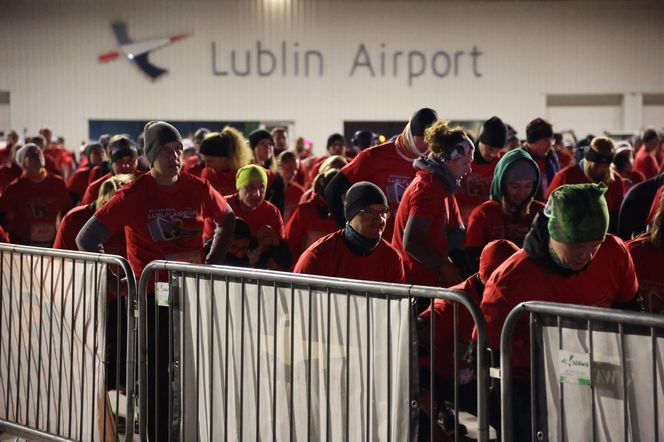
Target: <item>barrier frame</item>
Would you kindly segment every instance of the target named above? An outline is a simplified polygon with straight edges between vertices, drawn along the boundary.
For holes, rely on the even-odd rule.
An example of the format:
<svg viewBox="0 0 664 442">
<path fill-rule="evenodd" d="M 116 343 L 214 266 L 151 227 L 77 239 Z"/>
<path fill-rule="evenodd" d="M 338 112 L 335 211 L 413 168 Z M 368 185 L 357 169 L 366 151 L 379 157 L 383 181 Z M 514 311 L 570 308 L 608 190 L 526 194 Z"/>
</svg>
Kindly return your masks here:
<svg viewBox="0 0 664 442">
<path fill-rule="evenodd" d="M 533 343 L 534 315 L 539 314 L 579 320 L 604 322 L 618 324 L 622 350 L 624 344 L 624 338 L 623 325 L 634 325 L 650 328 L 653 352 L 653 366 L 656 362 L 655 329 L 664 329 L 664 316 L 650 313 L 636 312 L 580 305 L 535 301 L 519 303 L 508 315 L 503 326 L 500 339 L 500 377 L 501 437 L 503 442 L 509 442 L 513 441 L 512 414 L 512 375 L 511 360 L 512 350 L 511 345 L 513 332 L 519 320 L 525 312 L 530 314 L 531 356 L 531 386 L 533 382 Z M 623 393 L 628 389 L 625 379 L 625 353 L 621 350 L 621 367 L 623 371 Z M 535 432 L 535 414 L 531 409 L 531 433 L 534 440 L 540 440 Z M 657 392 L 655 389 L 654 400 L 654 411 L 656 417 L 658 408 L 657 399 Z M 655 386 L 657 379 L 657 369 L 653 373 Z M 658 435 L 657 420 L 655 418 L 655 435 Z M 625 426 L 625 440 L 627 440 L 627 426 Z M 532 395 L 535 390 L 531 390 L 531 405 L 533 401 Z M 627 406 L 625 400 L 625 412 Z"/>
<path fill-rule="evenodd" d="M 180 263 L 171 261 L 159 260 L 148 264 L 143 271 L 138 285 L 139 303 L 139 338 L 138 342 L 139 364 L 139 384 L 142 388 L 147 385 L 147 361 L 148 357 L 147 340 L 147 298 L 150 281 L 153 274 L 159 271 L 163 271 L 174 272 L 208 276 L 212 278 L 241 278 L 273 283 L 300 285 L 340 290 L 350 290 L 397 298 L 429 298 L 433 304 L 435 299 L 454 301 L 454 316 L 456 325 L 458 303 L 463 305 L 469 312 L 475 323 L 478 349 L 486 349 L 486 326 L 480 308 L 464 292 L 420 286 L 383 283 L 280 272 L 235 267 Z M 488 383 L 489 375 L 488 358 L 484 351 L 478 351 L 476 363 L 478 438 L 479 442 L 487 442 L 489 438 L 488 411 Z M 139 427 L 141 440 L 147 440 L 147 399 L 144 394 L 139 394 Z M 457 339 L 455 326 L 454 335 L 454 354 L 457 354 Z M 455 390 L 458 385 L 456 379 L 458 368 L 455 359 Z M 431 321 L 431 333 L 433 333 L 434 321 Z M 455 391 L 455 406 L 458 410 L 456 402 L 458 396 Z M 431 394 L 431 406 L 435 395 Z M 459 424 L 457 415 L 455 426 Z M 458 440 L 458 430 L 454 436 Z M 430 433 L 433 437 L 433 427 Z M 431 418 L 433 422 L 433 412 Z"/>
<path fill-rule="evenodd" d="M 127 423 L 125 437 L 125 441 L 131 441 L 133 437 L 134 423 L 134 406 L 136 361 L 135 330 L 136 326 L 134 313 L 136 306 L 136 281 L 134 273 L 127 260 L 119 256 L 105 254 L 18 245 L 0 243 L 0 258 L 6 253 L 25 255 L 40 258 L 59 258 L 63 260 L 69 260 L 91 264 L 104 264 L 110 266 L 115 266 L 122 269 L 126 278 L 128 303 L 127 316 L 127 352 L 126 377 L 127 381 L 126 390 L 127 400 L 126 419 Z M 71 441 L 69 439 L 17 423 L 0 419 L 0 430 L 21 437 L 27 437 L 37 441 Z M 108 293 L 104 293 L 101 301 L 108 302 Z"/>
</svg>

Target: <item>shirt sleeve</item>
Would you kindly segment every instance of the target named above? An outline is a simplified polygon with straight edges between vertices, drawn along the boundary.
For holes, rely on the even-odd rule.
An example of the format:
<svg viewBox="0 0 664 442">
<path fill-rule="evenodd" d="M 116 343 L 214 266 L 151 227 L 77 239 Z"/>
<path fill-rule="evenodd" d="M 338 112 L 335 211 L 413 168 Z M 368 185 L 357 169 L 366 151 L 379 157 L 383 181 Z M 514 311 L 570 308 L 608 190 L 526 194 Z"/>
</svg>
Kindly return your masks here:
<svg viewBox="0 0 664 442">
<path fill-rule="evenodd" d="M 222 195 L 209 184 L 206 180 L 204 183 L 205 189 L 203 193 L 202 210 L 202 216 L 206 218 L 211 218 L 214 220 L 220 220 L 229 210 L 228 204 Z"/>
<path fill-rule="evenodd" d="M 121 189 L 119 189 L 104 206 L 95 213 L 95 218 L 111 233 L 115 232 L 127 225 L 127 220 L 134 220 L 138 219 L 137 209 L 143 205 L 136 202 Z"/>
<path fill-rule="evenodd" d="M 469 218 L 465 240 L 466 247 L 482 247 L 488 243 L 486 230 L 487 226 L 487 217 L 485 211 L 481 209 L 485 206 L 481 205 L 472 210 Z"/>
<path fill-rule="evenodd" d="M 321 275 L 318 264 L 319 258 L 315 252 L 314 253 L 310 247 L 301 255 L 294 267 L 293 273 L 304 274 L 317 275 Z"/>
<path fill-rule="evenodd" d="M 485 289 L 480 307 L 485 320 L 487 333 L 487 345 L 493 349 L 500 349 L 500 337 L 503 325 L 509 312 L 509 307 L 504 296 L 499 288 L 490 280 Z"/>
<path fill-rule="evenodd" d="M 616 294 L 615 302 L 622 303 L 628 302 L 634 299 L 638 291 L 638 283 L 634 263 L 626 245 L 620 240 L 616 238 L 619 243 L 620 252 L 619 254 L 622 267 L 617 274 L 622 275 L 621 282 L 618 292 Z"/>
<path fill-rule="evenodd" d="M 455 228 L 464 227 L 464 226 L 460 210 L 458 204 L 454 195 L 450 195 L 447 199 L 448 203 L 448 217 L 449 215 L 448 224 L 448 228 L 451 229 Z"/>
</svg>

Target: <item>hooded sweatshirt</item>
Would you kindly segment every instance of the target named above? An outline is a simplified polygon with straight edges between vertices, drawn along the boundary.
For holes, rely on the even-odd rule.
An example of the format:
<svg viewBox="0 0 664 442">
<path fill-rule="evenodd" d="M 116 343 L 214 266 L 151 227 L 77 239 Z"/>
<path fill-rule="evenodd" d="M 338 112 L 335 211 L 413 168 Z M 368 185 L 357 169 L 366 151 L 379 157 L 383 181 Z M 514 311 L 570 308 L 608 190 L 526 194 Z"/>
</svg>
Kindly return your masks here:
<svg viewBox="0 0 664 442">
<path fill-rule="evenodd" d="M 536 214 L 544 208 L 544 204 L 533 199 L 536 194 L 540 184 L 540 175 L 538 166 L 529 154 L 524 149 L 515 149 L 504 155 L 498 163 L 495 169 L 490 191 L 490 199 L 473 210 L 469 218 L 466 239 L 467 252 L 473 269 L 477 271 L 479 264 L 479 258 L 482 248 L 492 240 L 501 239 L 506 239 L 513 242 L 520 248 Z M 529 209 L 526 214 L 521 213 L 511 214 L 506 213 L 502 205 L 503 193 L 506 184 L 505 179 L 507 171 L 516 161 L 526 160 L 534 168 L 536 180 L 530 196 L 531 200 Z"/>
</svg>

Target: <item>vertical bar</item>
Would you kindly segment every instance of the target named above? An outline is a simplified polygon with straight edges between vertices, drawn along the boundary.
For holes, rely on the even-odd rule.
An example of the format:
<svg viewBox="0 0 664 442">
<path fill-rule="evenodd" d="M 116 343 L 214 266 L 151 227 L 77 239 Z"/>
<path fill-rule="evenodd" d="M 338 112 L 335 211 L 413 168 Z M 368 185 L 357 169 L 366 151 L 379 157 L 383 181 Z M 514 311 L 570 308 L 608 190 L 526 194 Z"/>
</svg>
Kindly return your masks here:
<svg viewBox="0 0 664 442">
<path fill-rule="evenodd" d="M 366 366 L 367 368 L 367 379 L 366 386 L 367 392 L 365 408 L 366 406 L 366 442 L 370 441 L 371 431 L 371 417 L 370 413 L 371 393 L 371 368 L 370 364 L 372 351 L 371 346 L 371 327 L 370 323 L 371 319 L 371 305 L 368 291 L 365 291 L 366 313 L 366 322 L 367 344 Z"/>
<path fill-rule="evenodd" d="M 27 362 L 26 393 L 25 415 L 26 423 L 27 425 L 30 421 L 29 416 L 30 392 L 31 378 L 31 365 L 32 343 L 32 321 L 33 315 L 32 308 L 33 310 L 34 274 L 34 255 L 30 254 L 30 272 L 29 276 L 30 280 L 29 285 L 30 286 L 29 293 L 29 298 L 28 331 L 28 343 L 26 351 Z M 39 356 L 38 354 L 37 360 L 39 360 Z M 38 422 L 36 422 L 37 426 L 38 428 Z"/>
<path fill-rule="evenodd" d="M 21 252 L 20 257 L 19 271 L 20 279 L 20 286 L 21 292 L 19 297 L 18 326 L 18 339 L 17 352 L 18 352 L 16 360 L 17 366 L 17 373 L 15 413 L 15 418 L 16 422 L 20 423 L 19 415 L 20 399 L 21 358 L 22 334 L 23 302 L 22 283 L 24 275 L 23 262 L 24 255 Z"/>
<path fill-rule="evenodd" d="M 50 258 L 50 287 L 51 289 L 49 293 L 50 302 L 49 323 L 49 338 L 47 380 L 47 402 L 46 411 L 47 415 L 46 420 L 46 428 L 50 433 L 51 390 L 51 386 L 53 378 L 51 364 L 53 357 L 52 351 L 53 343 L 53 321 L 55 281 L 54 278 L 54 258 Z"/>
<path fill-rule="evenodd" d="M 563 441 L 565 438 L 565 426 L 564 403 L 564 384 L 558 380 L 557 384 L 560 390 L 558 407 L 559 411 L 558 418 L 559 436 Z M 559 344 L 558 343 L 559 351 L 563 350 L 563 344 L 562 327 L 561 323 L 562 319 L 560 315 L 556 315 L 556 320 L 558 336 Z M 534 396 L 534 391 L 530 393 Z"/>
<path fill-rule="evenodd" d="M 214 407 L 213 406 L 213 362 L 214 348 L 213 344 L 214 330 L 214 326 L 216 315 L 216 305 L 214 293 L 214 277 L 210 274 L 210 320 L 208 340 L 209 342 L 208 350 L 209 356 L 208 372 L 209 374 L 208 378 L 210 406 L 209 413 L 209 440 L 213 440 Z"/>
<path fill-rule="evenodd" d="M 291 298 L 290 319 L 290 359 L 289 364 L 290 370 L 289 401 L 289 436 L 291 441 L 293 441 L 294 413 L 293 397 L 294 391 L 294 343 L 295 301 L 295 290 L 293 285 L 291 282 L 290 289 Z"/>
<path fill-rule="evenodd" d="M 154 420 L 153 424 L 155 437 L 158 441 L 160 439 L 159 430 L 159 404 L 158 400 L 159 388 L 159 372 L 158 368 L 159 354 L 159 309 L 156 288 L 156 284 L 155 287 L 155 292 L 153 296 L 153 320 L 154 339 L 152 344 L 154 349 L 154 365 L 153 369 L 154 395 L 153 400 Z M 172 417 L 170 414 L 171 402 L 169 393 L 169 422 L 172 422 Z M 159 271 L 157 271 L 157 275 L 155 279 L 155 285 L 159 279 Z M 168 327 L 169 337 L 170 342 L 170 331 L 171 327 Z M 169 291 L 171 291 L 169 283 Z"/>
<path fill-rule="evenodd" d="M 454 382 L 453 389 L 454 401 L 454 423 L 455 441 L 458 442 L 459 438 L 459 427 L 458 423 L 459 405 L 459 387 L 458 364 L 459 357 L 458 342 L 459 339 L 458 334 L 459 321 L 458 323 L 458 302 L 453 300 L 453 326 L 454 324 L 453 335 L 454 371 L 453 370 Z"/>
<path fill-rule="evenodd" d="M 350 325 L 351 321 L 350 316 L 350 302 L 351 298 L 349 290 L 346 290 L 346 332 L 345 355 L 346 360 L 345 367 L 345 378 L 346 382 L 345 401 L 345 407 L 346 429 L 345 440 L 348 441 L 350 432 L 350 401 L 349 397 L 350 393 L 350 372 L 349 368 L 350 362 Z"/>
<path fill-rule="evenodd" d="M 651 327 L 651 348 L 652 360 L 653 380 L 652 384 L 653 386 L 653 403 L 654 425 L 655 442 L 659 442 L 659 432 L 658 409 L 658 394 L 657 371 L 657 354 L 656 331 L 655 327 Z"/>
<path fill-rule="evenodd" d="M 38 351 L 37 353 L 38 357 L 37 362 L 37 392 L 36 396 L 37 400 L 36 418 L 35 420 L 37 428 L 44 428 L 40 426 L 41 408 L 41 380 L 42 356 L 43 322 L 44 286 L 45 282 L 44 267 L 44 256 L 40 255 L 40 278 L 39 317 Z M 2 299 L 2 284 L 0 279 L 0 300 Z M 2 265 L 0 261 L 0 276 L 2 273 L 1 267 Z M 0 312 L 0 318 L 2 317 Z M 0 307 L 2 303 L 0 302 Z"/>
<path fill-rule="evenodd" d="M 96 357 L 98 350 L 98 345 L 99 317 L 98 313 L 99 301 L 99 296 L 94 296 L 94 315 L 93 319 L 94 327 L 94 331 L 93 356 L 95 360 L 93 362 L 93 385 L 91 401 L 92 416 L 97 416 L 94 412 L 95 408 L 96 391 L 98 389 L 93 387 L 96 380 Z M 106 425 L 107 401 L 104 400 L 103 412 L 102 416 L 103 424 L 102 439 L 105 438 L 106 432 Z M 98 293 L 99 286 L 98 275 L 98 262 L 95 260 L 94 273 L 94 292 Z M 91 425 L 90 440 L 94 440 L 94 425 Z M 107 395 L 106 380 L 105 378 L 101 380 L 104 384 L 103 391 Z M 103 298 L 108 306 L 108 297 L 107 293 L 103 293 Z M 128 426 L 133 421 L 127 416 L 126 421 Z M 104 331 L 106 326 L 104 321 Z M 104 378 L 106 375 L 105 370 L 104 372 Z M 105 361 L 105 353 L 103 357 Z M 131 400 L 129 396 L 127 400 Z"/>
<path fill-rule="evenodd" d="M 311 409 L 311 392 L 312 388 L 311 383 L 311 370 L 312 348 L 312 305 L 313 301 L 312 290 L 311 286 L 309 286 L 309 293 L 308 300 L 309 298 L 308 313 L 308 331 L 307 340 L 308 340 L 307 375 L 307 433 L 306 433 L 308 441 L 310 438 L 310 431 Z"/>
<path fill-rule="evenodd" d="M 595 412 L 596 408 L 595 391 L 595 381 L 592 368 L 594 363 L 594 351 L 593 334 L 593 330 L 592 321 L 588 319 L 588 326 L 587 326 L 589 338 L 590 362 L 590 376 L 591 386 L 590 384 L 591 392 L 591 422 L 592 442 L 596 441 L 596 419 Z"/>
<path fill-rule="evenodd" d="M 625 355 L 624 334 L 624 327 L 623 323 L 618 323 L 619 330 L 620 348 L 622 375 L 623 408 L 623 420 L 624 438 L 625 442 L 628 442 L 629 438 L 628 404 L 627 385 L 627 380 L 626 359 Z"/>
<path fill-rule="evenodd" d="M 386 294 L 387 316 L 386 337 L 387 335 L 387 441 L 391 442 L 391 429 L 392 421 L 391 417 L 392 405 L 392 360 L 391 337 L 391 301 L 389 293 Z"/>
<path fill-rule="evenodd" d="M 201 351 L 200 344 L 200 337 L 201 329 L 200 325 L 201 319 L 200 282 L 200 275 L 197 271 L 195 279 L 196 285 L 196 329 L 196 377 L 195 386 L 196 390 L 195 394 L 196 398 L 195 407 L 195 420 L 196 424 L 195 427 L 196 441 L 200 440 L 199 419 L 200 385 L 200 355 Z M 184 359 L 183 364 L 184 366 Z"/>
<path fill-rule="evenodd" d="M 118 357 L 120 354 L 119 350 L 122 337 L 122 305 L 120 297 L 121 286 L 119 273 L 115 273 L 118 275 L 115 279 L 115 292 L 117 297 L 116 302 L 116 328 L 115 351 L 116 356 L 115 359 L 115 386 L 116 390 L 115 401 L 115 411 L 114 415 L 115 423 L 115 427 L 118 428 L 119 424 L 119 399 L 120 377 L 120 362 Z M 127 425 L 129 425 L 129 415 L 126 418 Z M 108 301 L 106 299 L 106 305 L 108 305 Z M 106 408 L 106 400 L 105 403 Z"/>
<path fill-rule="evenodd" d="M 2 351 L 3 333 L 2 335 L 3 310 L 4 300 L 7 299 L 11 304 L 11 296 L 4 297 L 4 281 L 5 277 L 4 266 L 4 250 L 0 249 L 0 351 Z M 7 399 L 9 396 L 9 381 L 6 384 L 6 393 Z M 8 341 L 7 345 L 8 351 L 11 346 Z M 11 284 L 11 277 L 12 273 L 10 271 L 9 276 L 10 282 Z M 5 408 L 6 412 L 9 408 Z M 8 377 L 10 372 L 7 372 Z M 7 419 L 7 416 L 4 417 Z"/>
<path fill-rule="evenodd" d="M 180 320 L 187 317 L 186 304 L 185 300 L 187 296 L 186 289 L 184 282 L 184 272 L 180 271 L 179 274 L 175 271 L 171 271 L 168 277 L 173 279 L 169 285 L 168 320 L 169 346 L 169 368 L 175 356 L 174 344 L 175 338 L 174 328 L 176 321 L 173 317 L 177 314 L 172 307 L 172 303 L 173 297 L 177 297 L 181 311 L 177 313 L 180 325 L 184 321 Z M 181 339 L 177 339 L 181 350 L 180 367 L 182 383 L 181 398 L 187 390 L 186 383 L 187 378 L 186 373 L 187 368 L 186 359 L 187 346 L 182 343 L 184 332 L 178 327 L 178 333 Z M 180 408 L 181 416 L 179 434 L 182 435 L 184 430 L 183 422 L 185 422 L 186 407 L 182 407 L 182 402 L 180 399 Z M 169 387 L 169 404 L 171 404 L 169 414 L 173 417 L 173 404 L 174 400 Z M 169 369 L 168 375 L 168 379 L 169 385 L 173 380 L 174 369 Z M 169 424 L 168 431 L 168 440 L 172 441 L 172 429 Z M 198 423 L 196 420 L 196 431 L 198 431 Z M 182 287 L 179 286 L 182 282 Z M 196 381 L 196 388 L 198 387 Z M 176 290 L 175 294 L 172 293 Z"/>
<path fill-rule="evenodd" d="M 13 287 L 14 277 L 14 256 L 13 252 L 10 256 L 9 287 L 9 294 L 14 293 Z M 7 360 L 7 376 L 11 377 L 11 358 L 12 352 L 11 337 L 11 333 L 9 333 L 7 347 L 8 351 Z M 9 415 L 11 391 L 12 382 L 7 382 L 7 394 L 5 408 L 5 419 L 10 421 Z M 9 305 L 8 324 L 8 330 L 12 331 L 13 303 L 14 299 L 11 295 L 8 300 Z M 19 282 L 20 280 L 20 274 L 19 276 Z"/>
<path fill-rule="evenodd" d="M 261 295 L 262 293 L 261 280 L 257 280 L 257 325 L 256 368 L 256 409 L 256 418 L 255 422 L 256 428 L 256 442 L 260 441 L 260 425 L 259 427 L 260 419 L 260 376 L 261 334 Z"/>
<path fill-rule="evenodd" d="M 429 355 L 430 360 L 429 381 L 429 388 L 430 392 L 429 399 L 429 408 L 430 412 L 429 423 L 429 438 L 430 442 L 435 441 L 435 432 L 436 418 L 435 403 L 434 399 L 435 395 L 435 380 L 433 372 L 435 353 L 434 339 L 435 335 L 434 331 L 435 325 L 435 316 L 434 312 L 435 306 L 435 299 L 431 297 L 429 306 L 431 314 L 430 316 L 429 339 Z"/>
<path fill-rule="evenodd" d="M 243 277 L 241 284 L 241 326 L 240 349 L 240 400 L 239 421 L 238 430 L 239 434 L 238 440 L 243 441 L 243 421 L 244 391 L 244 322 L 245 298 L 246 296 L 245 281 Z"/>
<path fill-rule="evenodd" d="M 536 427 L 536 420 L 535 418 L 537 414 L 535 394 L 536 382 L 536 375 L 535 370 L 536 366 L 534 356 L 535 356 L 533 340 L 534 335 L 533 332 L 537 319 L 534 313 L 529 314 L 529 334 L 531 343 L 530 344 L 530 384 L 531 389 L 530 393 L 531 411 L 531 440 L 533 441 L 537 440 L 536 435 L 537 432 Z"/>
<path fill-rule="evenodd" d="M 276 426 L 277 386 L 277 334 L 278 330 L 277 326 L 278 306 L 278 293 L 277 284 L 275 280 L 273 287 L 274 304 L 273 319 L 273 372 L 272 413 L 272 420 L 273 442 L 277 442 L 276 435 Z"/>
<path fill-rule="evenodd" d="M 58 373 L 63 373 L 64 343 L 64 338 L 63 326 L 65 319 L 66 300 L 64 288 L 64 269 L 66 260 L 63 256 L 61 259 L 60 276 L 60 292 L 61 306 L 60 331 L 59 333 L 60 337 L 59 356 L 59 369 Z M 61 408 L 63 400 L 62 395 L 62 381 L 64 376 L 58 376 L 58 393 L 57 416 L 57 422 L 56 433 L 60 434 L 61 421 L 62 419 Z"/>
<path fill-rule="evenodd" d="M 74 332 L 76 329 L 75 306 L 74 297 L 74 293 L 76 293 L 76 275 L 75 268 L 76 260 L 72 258 L 72 282 L 71 286 L 72 288 L 70 296 L 71 300 L 71 316 L 72 320 L 70 338 L 70 359 L 69 364 L 70 368 L 69 385 L 69 398 L 68 431 L 68 437 L 71 438 L 72 433 L 72 418 L 73 398 L 74 360 Z"/>
<path fill-rule="evenodd" d="M 84 405 L 85 368 L 85 353 L 87 333 L 85 329 L 86 319 L 86 306 L 87 290 L 86 292 L 87 282 L 86 261 L 82 259 L 83 265 L 83 280 L 82 291 L 83 297 L 82 322 L 83 326 L 82 335 L 81 368 L 80 404 L 79 411 L 79 438 L 83 440 L 83 427 Z M 76 268 L 74 264 L 73 278 L 76 278 Z"/>
<path fill-rule="evenodd" d="M 228 441 L 228 419 L 229 397 L 228 393 L 229 389 L 228 383 L 229 375 L 229 332 L 230 310 L 230 295 L 229 278 L 226 274 L 225 279 L 226 305 L 225 338 L 225 358 L 224 381 L 224 442 Z M 234 350 L 235 352 L 235 346 L 233 346 Z"/>
<path fill-rule="evenodd" d="M 327 289 L 327 314 L 326 337 L 327 342 L 326 355 L 326 374 L 325 383 L 326 405 L 326 421 L 325 440 L 328 441 L 330 432 L 331 422 L 330 417 L 331 413 L 330 408 L 330 376 L 331 378 L 330 369 L 330 362 L 331 344 L 332 346 L 330 331 L 331 333 L 331 297 L 332 295 L 330 286 Z"/>
</svg>

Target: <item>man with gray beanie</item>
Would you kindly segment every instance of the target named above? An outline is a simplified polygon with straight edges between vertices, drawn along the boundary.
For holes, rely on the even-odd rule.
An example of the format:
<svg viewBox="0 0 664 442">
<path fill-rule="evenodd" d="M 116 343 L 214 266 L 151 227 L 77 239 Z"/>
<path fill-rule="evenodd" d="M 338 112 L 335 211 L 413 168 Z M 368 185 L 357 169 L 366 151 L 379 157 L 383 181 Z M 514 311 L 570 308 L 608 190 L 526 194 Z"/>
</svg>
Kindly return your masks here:
<svg viewBox="0 0 664 442">
<path fill-rule="evenodd" d="M 235 217 L 231 209 L 222 196 L 205 181 L 181 171 L 182 165 L 181 158 L 183 147 L 178 129 L 163 121 L 152 121 L 146 124 L 144 134 L 144 150 L 151 170 L 119 190 L 82 228 L 76 239 L 79 249 L 92 252 L 103 252 L 102 244 L 117 230 L 124 228 L 127 240 L 127 258 L 138 279 L 146 265 L 152 261 L 162 259 L 185 262 L 219 264 L 223 262 L 233 234 Z M 157 405 L 167 403 L 168 381 L 168 309 L 149 306 L 148 311 L 149 335 L 149 370 L 163 370 L 159 377 L 156 402 L 151 402 L 155 397 L 154 382 L 149 383 L 148 389 L 149 425 L 150 440 L 163 440 L 167 438 L 166 431 L 169 423 L 163 408 L 159 428 L 153 428 Z M 202 236 L 205 218 L 212 218 L 216 224 L 210 252 L 204 255 Z M 154 342 L 159 348 L 160 361 L 156 360 Z M 154 295 L 147 298 L 150 304 L 156 302 Z M 154 324 L 158 324 L 162 331 L 157 335 Z"/>
<path fill-rule="evenodd" d="M 404 275 L 402 261 L 397 251 L 386 241 L 381 238 L 390 214 L 386 197 L 379 187 L 369 182 L 359 182 L 350 187 L 346 195 L 344 210 L 346 224 L 343 229 L 323 237 L 310 246 L 299 258 L 293 271 L 299 273 L 354 279 L 399 283 L 404 283 Z"/>
<path fill-rule="evenodd" d="M 603 184 L 562 185 L 552 192 L 544 210 L 537 215 L 520 251 L 513 255 L 494 271 L 486 285 L 481 305 L 485 320 L 489 347 L 496 351 L 500 348 L 500 336 L 506 317 L 512 309 L 522 302 L 541 301 L 637 310 L 642 309 L 637 292 L 638 288 L 634 265 L 625 244 L 618 238 L 608 233 L 609 215 L 604 194 L 608 188 Z M 513 341 L 512 364 L 514 376 L 514 418 L 515 440 L 530 440 L 530 336 L 527 321 L 516 326 Z"/>
<path fill-rule="evenodd" d="M 386 195 L 391 214 L 388 220 L 384 234 L 388 239 L 392 237 L 394 225 L 393 219 L 396 214 L 402 195 L 415 176 L 416 171 L 413 167 L 413 161 L 427 153 L 428 147 L 424 141 L 424 130 L 439 119 L 436 111 L 429 108 L 422 108 L 415 112 L 401 134 L 393 141 L 389 141 L 362 151 L 335 176 L 325 189 L 325 196 L 331 212 L 339 227 L 343 226 L 345 222 L 343 214 L 343 195 L 355 182 L 368 181 L 377 185 Z"/>
</svg>

